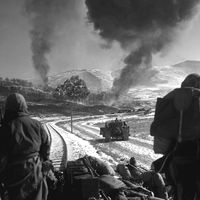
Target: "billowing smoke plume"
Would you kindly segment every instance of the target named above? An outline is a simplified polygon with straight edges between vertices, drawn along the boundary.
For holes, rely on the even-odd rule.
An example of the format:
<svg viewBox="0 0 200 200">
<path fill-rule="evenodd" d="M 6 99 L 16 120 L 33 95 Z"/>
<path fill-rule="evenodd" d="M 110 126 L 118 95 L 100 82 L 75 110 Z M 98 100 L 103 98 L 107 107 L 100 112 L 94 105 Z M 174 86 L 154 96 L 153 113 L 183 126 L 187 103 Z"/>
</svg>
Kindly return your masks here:
<svg viewBox="0 0 200 200">
<path fill-rule="evenodd" d="M 122 71 L 120 76 L 113 82 L 112 94 L 117 98 L 123 93 L 127 91 L 131 86 L 136 85 L 147 75 L 146 79 L 150 78 L 155 73 L 152 69 L 152 56 L 162 50 L 175 39 L 177 29 L 184 24 L 183 23 L 191 18 L 195 12 L 195 9 L 200 0 L 86 0 L 86 4 L 88 9 L 88 15 L 89 21 L 93 23 L 95 28 L 103 39 L 104 38 L 109 44 L 115 41 L 120 43 L 121 47 L 129 51 L 129 55 L 124 59 L 125 66 Z"/>
<path fill-rule="evenodd" d="M 61 23 L 64 19 L 67 20 L 73 10 L 73 5 L 75 8 L 75 3 L 78 0 L 25 0 L 25 7 L 26 15 L 29 17 L 32 27 L 30 31 L 31 43 L 32 55 L 33 65 L 40 77 L 43 84 L 46 85 L 48 81 L 48 73 L 50 68 L 47 57 L 51 50 L 53 46 L 54 37 L 55 33 L 59 27 L 63 23 Z"/>
</svg>

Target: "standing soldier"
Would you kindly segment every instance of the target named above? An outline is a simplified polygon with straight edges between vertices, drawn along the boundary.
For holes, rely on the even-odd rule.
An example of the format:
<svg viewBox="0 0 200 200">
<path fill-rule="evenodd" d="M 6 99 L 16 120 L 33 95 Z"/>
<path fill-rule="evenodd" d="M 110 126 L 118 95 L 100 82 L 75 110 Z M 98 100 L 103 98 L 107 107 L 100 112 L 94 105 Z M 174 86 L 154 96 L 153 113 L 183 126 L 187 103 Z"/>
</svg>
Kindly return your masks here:
<svg viewBox="0 0 200 200">
<path fill-rule="evenodd" d="M 42 163 L 48 160 L 50 151 L 50 145 L 47 134 L 40 122 L 29 117 L 27 109 L 27 105 L 25 100 L 23 96 L 19 93 L 15 93 L 8 96 L 6 100 L 5 107 L 5 113 L 0 132 L 0 158 L 7 157 L 7 164 L 2 175 L 1 180 L 4 184 L 8 194 L 10 200 L 47 200 L 48 190 L 45 178 L 42 172 Z"/>
<path fill-rule="evenodd" d="M 154 152 L 165 155 L 163 157 L 154 162 L 154 166 L 158 165 L 158 171 L 162 171 L 165 173 L 166 177 L 175 187 L 175 200 L 189 200 L 200 199 L 200 111 L 200 74 L 191 73 L 183 81 L 180 88 L 176 88 L 160 99 L 159 104 L 157 104 L 153 123 L 152 122 L 150 132 L 154 139 Z"/>
</svg>

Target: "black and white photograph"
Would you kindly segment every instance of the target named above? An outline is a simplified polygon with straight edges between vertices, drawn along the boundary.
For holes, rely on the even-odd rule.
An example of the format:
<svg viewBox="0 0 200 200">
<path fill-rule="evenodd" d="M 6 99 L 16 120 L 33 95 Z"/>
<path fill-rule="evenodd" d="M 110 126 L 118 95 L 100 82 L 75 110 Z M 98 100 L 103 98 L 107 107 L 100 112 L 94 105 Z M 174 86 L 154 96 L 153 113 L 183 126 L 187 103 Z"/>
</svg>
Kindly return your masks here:
<svg viewBox="0 0 200 200">
<path fill-rule="evenodd" d="M 200 200 L 200 0 L 0 0 L 0 200 L 162 200 Z"/>
</svg>

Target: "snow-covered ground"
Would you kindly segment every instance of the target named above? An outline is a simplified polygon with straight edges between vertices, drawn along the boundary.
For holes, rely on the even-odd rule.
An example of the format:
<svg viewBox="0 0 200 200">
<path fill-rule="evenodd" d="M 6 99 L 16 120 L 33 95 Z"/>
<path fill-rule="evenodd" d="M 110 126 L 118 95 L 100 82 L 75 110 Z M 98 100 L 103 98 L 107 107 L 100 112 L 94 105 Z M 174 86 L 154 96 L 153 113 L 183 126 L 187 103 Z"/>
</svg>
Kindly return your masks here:
<svg viewBox="0 0 200 200">
<path fill-rule="evenodd" d="M 73 133 L 71 133 L 71 126 L 70 117 L 60 116 L 54 116 L 43 119 L 50 122 L 47 123 L 50 123 L 60 132 L 67 143 L 68 151 L 68 160 L 74 160 L 83 156 L 87 154 L 93 156 L 97 157 L 103 160 L 108 163 L 115 168 L 118 163 L 128 161 L 130 157 L 134 156 L 140 165 L 147 169 L 149 169 L 151 165 L 152 161 L 160 157 L 162 155 L 154 154 L 153 149 L 153 139 L 143 139 L 139 137 L 135 137 L 131 136 L 128 141 L 113 141 L 105 144 L 103 137 L 99 133 L 99 128 L 93 125 L 99 122 L 104 122 L 111 118 L 103 114 L 103 116 L 83 117 L 78 117 L 74 118 L 73 127 Z M 142 117 L 142 116 L 130 115 L 125 117 L 129 118 Z M 57 122 L 64 122 L 62 124 Z"/>
</svg>

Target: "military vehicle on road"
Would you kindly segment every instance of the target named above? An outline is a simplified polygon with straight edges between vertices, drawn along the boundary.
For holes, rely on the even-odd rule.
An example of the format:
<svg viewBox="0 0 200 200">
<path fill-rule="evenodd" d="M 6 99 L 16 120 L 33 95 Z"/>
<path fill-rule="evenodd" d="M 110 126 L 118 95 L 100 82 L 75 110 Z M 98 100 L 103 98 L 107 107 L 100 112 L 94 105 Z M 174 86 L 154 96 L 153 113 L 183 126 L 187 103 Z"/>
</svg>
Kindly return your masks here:
<svg viewBox="0 0 200 200">
<path fill-rule="evenodd" d="M 115 139 L 128 140 L 130 135 L 129 131 L 129 127 L 125 121 L 119 120 L 117 118 L 114 120 L 105 122 L 105 126 L 100 128 L 100 135 L 102 135 L 105 139 L 106 143 L 107 142 L 111 141 L 111 139 Z"/>
</svg>

